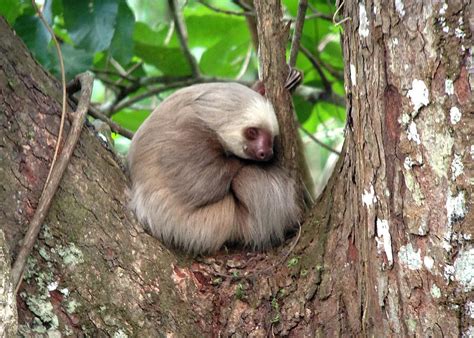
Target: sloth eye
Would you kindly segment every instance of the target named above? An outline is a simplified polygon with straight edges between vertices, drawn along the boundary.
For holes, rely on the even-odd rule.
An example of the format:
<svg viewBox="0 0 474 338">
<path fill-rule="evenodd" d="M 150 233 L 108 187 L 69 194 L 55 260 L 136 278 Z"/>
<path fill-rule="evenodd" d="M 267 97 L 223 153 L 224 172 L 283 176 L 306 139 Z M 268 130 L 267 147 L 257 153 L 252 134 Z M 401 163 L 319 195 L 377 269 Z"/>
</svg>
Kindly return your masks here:
<svg viewBox="0 0 474 338">
<path fill-rule="evenodd" d="M 253 140 L 257 139 L 259 133 L 257 128 L 251 127 L 250 128 L 246 128 L 245 133 L 245 138 L 248 140 Z"/>
</svg>

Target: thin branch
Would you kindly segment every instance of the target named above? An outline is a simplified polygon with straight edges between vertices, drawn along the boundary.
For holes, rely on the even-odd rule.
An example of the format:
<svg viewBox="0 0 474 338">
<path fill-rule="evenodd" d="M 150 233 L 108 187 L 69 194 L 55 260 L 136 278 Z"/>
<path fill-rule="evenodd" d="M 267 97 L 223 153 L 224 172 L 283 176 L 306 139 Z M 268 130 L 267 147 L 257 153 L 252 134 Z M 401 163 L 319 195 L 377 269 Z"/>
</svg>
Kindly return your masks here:
<svg viewBox="0 0 474 338">
<path fill-rule="evenodd" d="M 254 12 L 255 10 L 252 5 L 246 2 L 247 1 L 238 0 L 234 0 L 234 3 L 243 9 L 247 10 L 248 11 Z M 251 4 L 253 1 L 253 0 L 249 0 Z"/>
<path fill-rule="evenodd" d="M 242 16 L 256 16 L 256 13 L 253 11 L 249 11 L 239 12 L 227 10 L 222 9 L 215 7 L 212 5 L 203 0 L 197 0 L 197 2 L 206 7 L 216 12 L 225 14 L 229 15 Z"/>
<path fill-rule="evenodd" d="M 105 115 L 95 108 L 90 105 L 88 109 L 88 114 L 93 117 L 102 121 L 109 125 L 112 131 L 125 137 L 132 139 L 134 133 L 131 131 L 121 126 L 113 121 Z M 71 93 L 77 91 L 75 82 L 71 83 L 73 84 L 68 85 L 68 91 Z M 77 105 L 79 100 L 71 94 L 69 98 L 73 103 Z"/>
<path fill-rule="evenodd" d="M 131 94 L 135 93 L 140 89 L 147 86 L 161 83 L 165 84 L 177 82 L 192 78 L 192 76 L 168 76 L 160 76 L 144 78 L 134 81 L 134 83 L 127 87 L 122 88 L 117 94 L 106 110 L 103 111 L 106 116 L 111 116 L 115 112 L 121 110 L 116 108 L 119 106 L 121 101 Z"/>
<path fill-rule="evenodd" d="M 106 111 L 101 113 L 97 109 L 91 115 L 102 120 L 110 125 L 113 131 L 128 137 L 128 131 L 121 131 L 117 126 L 113 126 L 109 121 L 108 117 L 123 108 L 128 107 L 142 100 L 167 90 L 174 89 L 198 83 L 221 82 L 235 82 L 235 79 L 202 76 L 198 78 L 194 78 L 190 76 L 158 76 L 154 77 L 143 78 L 134 82 L 134 83 L 120 92 L 117 97 L 114 104 L 108 107 Z M 321 101 L 325 101 L 341 107 L 345 107 L 345 101 L 344 97 L 337 95 L 331 91 L 327 92 L 319 89 L 306 86 L 300 86 L 296 89 L 295 94 L 302 97 L 309 102 L 314 103 Z M 140 89 L 147 86 L 155 85 L 157 84 L 165 84 L 165 87 L 161 86 L 157 88 L 152 89 L 147 92 L 129 99 L 120 103 L 121 100 L 134 93 Z M 253 83 L 250 81 L 237 80 L 237 82 L 250 87 Z"/>
<path fill-rule="evenodd" d="M 301 36 L 304 24 L 306 11 L 308 6 L 308 0 L 300 0 L 299 2 L 297 15 L 292 42 L 289 61 L 288 64 L 294 69 L 296 62 L 300 44 Z"/>
<path fill-rule="evenodd" d="M 330 74 L 337 79 L 342 81 L 343 79 L 344 81 L 344 76 L 343 71 L 337 69 L 327 63 L 323 62 L 322 60 L 318 59 L 319 63 L 321 66 L 323 68 Z"/>
<path fill-rule="evenodd" d="M 80 75 L 76 79 L 81 83 L 81 94 L 76 112 L 72 113 L 73 119 L 70 131 L 61 154 L 56 164 L 52 169 L 52 173 L 50 178 L 47 182 L 38 203 L 38 206 L 32 219 L 15 262 L 14 262 L 11 273 L 13 283 L 16 287 L 16 291 L 18 291 L 22 278 L 27 259 L 31 252 L 41 228 L 41 225 L 46 217 L 53 198 L 68 164 L 80 135 L 84 123 L 92 92 L 93 78 L 90 73 L 85 73 Z"/>
<path fill-rule="evenodd" d="M 345 107 L 345 98 L 339 95 L 335 94 L 332 90 L 328 92 L 324 90 L 317 88 L 302 85 L 298 87 L 295 91 L 296 95 L 300 96 L 307 101 L 314 104 L 320 101 L 324 101 L 341 107 Z"/>
<path fill-rule="evenodd" d="M 253 16 L 246 16 L 246 21 L 252 41 L 254 49 L 254 50 L 258 52 L 259 46 L 258 36 L 257 31 L 257 18 Z M 242 1 L 240 0 L 234 0 L 233 2 L 245 11 L 248 11 L 255 12 L 255 9 L 253 5 L 253 0 Z"/>
<path fill-rule="evenodd" d="M 250 63 L 252 52 L 252 46 L 253 45 L 249 44 L 248 50 L 245 57 L 244 61 L 240 70 L 237 76 L 236 75 L 236 80 L 239 80 L 244 76 L 248 69 L 248 67 Z"/>
<path fill-rule="evenodd" d="M 318 19 L 319 18 L 327 20 L 332 22 L 332 16 L 330 15 L 318 12 L 316 12 L 311 14 L 310 14 L 305 17 L 306 20 Z"/>
<path fill-rule="evenodd" d="M 131 82 L 135 82 L 138 80 L 128 75 L 118 73 L 120 72 L 114 71 L 101 69 L 93 68 L 92 71 L 93 73 L 107 75 L 112 76 L 116 76 L 123 80 L 126 80 Z"/>
<path fill-rule="evenodd" d="M 343 18 L 343 19 L 337 22 L 336 21 L 336 16 L 337 16 L 339 12 L 342 8 L 344 4 L 345 0 L 342 0 L 339 6 L 336 10 L 333 16 L 333 24 L 336 26 L 340 25 L 346 21 L 352 19 L 349 17 Z"/>
<path fill-rule="evenodd" d="M 140 86 L 148 86 L 158 84 L 169 84 L 186 80 L 192 79 L 194 77 L 187 75 L 189 76 L 174 76 L 165 75 L 161 76 L 157 76 L 142 78 L 139 83 Z"/>
<path fill-rule="evenodd" d="M 61 144 L 64 125 L 66 113 L 66 101 L 67 97 L 66 90 L 66 83 L 64 62 L 61 51 L 59 43 L 52 29 L 45 19 L 42 13 L 37 6 L 34 0 L 32 0 L 32 4 L 40 19 L 45 26 L 51 36 L 53 40 L 57 55 L 60 66 L 61 79 L 62 91 L 62 108 L 60 124 L 57 141 L 55 147 L 53 158 L 51 164 L 45 183 L 46 186 L 51 176 L 53 168 L 55 165 Z"/>
<path fill-rule="evenodd" d="M 191 79 L 162 86 L 155 88 L 144 93 L 128 99 L 119 103 L 112 108 L 110 116 L 114 113 L 132 105 L 137 102 L 147 98 L 161 93 L 169 90 L 183 87 L 198 83 L 196 79 L 192 78 Z"/>
<path fill-rule="evenodd" d="M 127 70 L 126 71 L 121 78 L 116 81 L 117 84 L 119 84 L 123 81 L 124 77 L 128 77 L 137 69 L 141 66 L 142 66 L 144 62 L 142 61 L 141 61 L 134 64 Z"/>
<path fill-rule="evenodd" d="M 200 73 L 198 65 L 196 60 L 192 54 L 189 47 L 188 42 L 188 38 L 185 24 L 177 5 L 176 0 L 168 0 L 168 2 L 171 14 L 172 14 L 176 29 L 176 32 L 183 52 L 188 62 L 191 67 L 193 77 L 199 77 Z"/>
<path fill-rule="evenodd" d="M 312 140 L 319 145 L 324 148 L 331 152 L 336 153 L 334 154 L 340 155 L 341 153 L 327 145 L 315 137 L 315 136 L 300 125 L 299 126 L 300 130 L 301 130 Z"/>
<path fill-rule="evenodd" d="M 189 77 L 171 82 L 163 86 L 149 90 L 149 91 L 129 99 L 118 104 L 114 106 L 110 112 L 112 116 L 113 113 L 130 106 L 137 102 L 147 98 L 161 93 L 173 89 L 175 89 L 199 83 L 220 82 L 237 82 L 247 86 L 252 84 L 248 81 L 237 81 L 233 79 L 222 78 L 214 77 L 206 77 L 202 76 L 197 78 Z M 143 83 L 149 84 L 146 80 Z"/>
<path fill-rule="evenodd" d="M 110 89 L 115 93 L 118 93 L 127 88 L 129 88 L 122 84 L 117 84 L 116 81 L 114 81 L 104 76 L 97 74 L 96 77 L 97 80 L 99 80 Z"/>
<path fill-rule="evenodd" d="M 110 64 L 116 69 L 118 73 L 123 74 L 127 73 L 120 63 L 116 61 L 113 57 L 110 57 L 109 60 L 110 60 Z"/>
<path fill-rule="evenodd" d="M 324 87 L 326 91 L 331 91 L 331 83 L 330 83 L 325 75 L 319 62 L 311 53 L 311 52 L 302 45 L 301 44 L 300 49 L 303 53 L 309 60 L 315 69 L 316 69 L 320 76 Z"/>
<path fill-rule="evenodd" d="M 89 107 L 89 109 L 88 114 L 95 118 L 96 118 L 108 124 L 112 131 L 125 137 L 129 139 L 133 138 L 134 134 L 133 132 L 121 126 L 113 121 L 109 118 L 93 107 Z"/>
<path fill-rule="evenodd" d="M 316 18 L 322 18 L 328 20 L 332 22 L 333 16 L 331 15 L 326 14 L 322 13 L 316 9 L 316 7 L 311 4 L 308 4 L 308 6 L 313 13 L 306 16 L 306 20 L 310 20 Z"/>
</svg>

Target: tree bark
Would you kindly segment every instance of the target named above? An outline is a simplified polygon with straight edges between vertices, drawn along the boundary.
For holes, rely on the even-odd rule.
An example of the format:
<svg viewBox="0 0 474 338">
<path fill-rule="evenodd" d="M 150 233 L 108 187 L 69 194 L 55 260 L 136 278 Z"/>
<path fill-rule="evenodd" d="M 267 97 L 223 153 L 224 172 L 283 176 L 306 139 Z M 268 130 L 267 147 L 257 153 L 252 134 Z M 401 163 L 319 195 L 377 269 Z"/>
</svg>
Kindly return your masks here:
<svg viewBox="0 0 474 338">
<path fill-rule="evenodd" d="M 474 220 L 472 210 L 472 166 L 473 105 L 471 88 L 473 77 L 469 51 L 464 47 L 472 36 L 472 14 L 468 1 L 445 4 L 429 4 L 416 1 L 390 2 L 368 1 L 364 3 L 345 2 L 343 11 L 344 27 L 343 45 L 346 69 L 345 76 L 348 118 L 344 154 L 336 174 L 344 178 L 329 186 L 327 193 L 332 191 L 334 207 L 327 240 L 325 268 L 316 305 L 316 316 L 326 334 L 361 334 L 369 336 L 457 336 L 473 334 L 474 248 L 472 244 Z"/>
<path fill-rule="evenodd" d="M 29 259 L 23 282 L 18 294 L 18 306 L 21 333 L 28 335 L 38 332 L 59 332 L 63 334 L 112 335 L 122 333 L 130 335 L 139 332 L 147 336 L 165 335 L 169 331 L 190 336 L 200 324 L 190 305 L 182 301 L 178 284 L 177 258 L 142 230 L 127 207 L 127 180 L 114 154 L 101 143 L 91 127 L 85 127 L 41 232 L 34 252 Z M 33 214 L 44 184 L 52 157 L 59 125 L 61 94 L 60 85 L 33 60 L 23 43 L 13 33 L 4 20 L 0 20 L 0 105 L 1 145 L 0 194 L 3 230 L 11 249 L 10 254 L 14 256 L 22 237 Z M 65 132 L 70 127 L 67 121 Z"/>
<path fill-rule="evenodd" d="M 345 3 L 341 16 L 351 18 L 344 23 L 344 50 L 346 66 L 347 125 L 345 145 L 333 176 L 303 226 L 301 236 L 268 253 L 249 253 L 240 249 L 224 250 L 213 256 L 192 258 L 164 249 L 159 242 L 145 233 L 127 208 L 126 179 L 113 153 L 104 146 L 91 128 L 85 127 L 32 255 L 18 297 L 20 332 L 28 336 L 37 331 L 96 336 L 116 335 L 141 336 L 249 335 L 334 336 L 468 336 L 474 329 L 473 312 L 474 265 L 472 195 L 472 165 L 473 106 L 471 88 L 473 81 L 467 45 L 472 36 L 468 3 L 424 5 L 414 0 L 398 3 Z M 36 206 L 51 159 L 58 130 L 60 109 L 60 87 L 54 79 L 42 71 L 4 21 L 0 21 L 0 164 L 0 197 L 4 232 L 13 256 Z M 270 24 L 261 34 L 276 40 Z"/>
</svg>

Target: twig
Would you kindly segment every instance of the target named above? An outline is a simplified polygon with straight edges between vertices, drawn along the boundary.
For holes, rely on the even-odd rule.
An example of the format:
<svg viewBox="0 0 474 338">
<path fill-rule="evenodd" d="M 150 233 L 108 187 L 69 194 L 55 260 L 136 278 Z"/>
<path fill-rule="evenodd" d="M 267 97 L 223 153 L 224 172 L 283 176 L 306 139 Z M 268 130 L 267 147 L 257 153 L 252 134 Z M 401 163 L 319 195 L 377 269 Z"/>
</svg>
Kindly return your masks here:
<svg viewBox="0 0 474 338">
<path fill-rule="evenodd" d="M 55 36 L 54 32 L 47 22 L 39 9 L 36 5 L 35 0 L 32 0 L 32 4 L 40 19 L 50 34 L 53 40 L 58 58 L 60 66 L 61 77 L 62 91 L 62 108 L 60 124 L 57 141 L 55 146 L 55 150 L 49 171 L 45 183 L 45 187 L 48 182 L 51 176 L 53 168 L 57 160 L 57 156 L 59 152 L 59 149 L 61 144 L 65 118 L 66 114 L 66 100 L 67 96 L 66 91 L 66 83 L 64 62 L 61 51 L 59 43 Z"/>
<path fill-rule="evenodd" d="M 110 116 L 114 112 L 119 111 L 123 109 L 132 105 L 137 102 L 152 96 L 159 94 L 168 90 L 180 88 L 186 86 L 194 84 L 199 82 L 197 81 L 199 80 L 191 78 L 191 79 L 173 83 L 168 85 L 160 86 L 162 87 L 155 88 L 144 93 L 131 98 L 116 105 L 112 108 Z"/>
<path fill-rule="evenodd" d="M 312 87 L 301 85 L 295 90 L 295 94 L 302 97 L 307 101 L 314 104 L 320 101 L 324 101 L 341 107 L 345 107 L 345 98 L 339 95 L 334 93 L 332 90 L 328 92 L 319 88 Z"/>
<path fill-rule="evenodd" d="M 134 135 L 135 134 L 131 131 L 123 127 L 116 123 L 106 116 L 93 107 L 89 107 L 89 111 L 88 113 L 92 116 L 108 124 L 113 132 L 114 132 L 128 138 L 128 139 L 132 139 Z"/>
<path fill-rule="evenodd" d="M 53 198 L 73 152 L 80 135 L 86 115 L 92 92 L 93 78 L 90 73 L 83 73 L 76 78 L 81 83 L 81 96 L 77 107 L 76 112 L 72 113 L 73 119 L 70 131 L 61 154 L 56 164 L 52 169 L 51 179 L 47 181 L 38 203 L 38 206 L 32 219 L 17 257 L 14 263 L 11 271 L 13 283 L 16 287 L 17 292 L 20 285 L 27 259 L 31 252 L 40 230 L 42 224 L 47 214 Z"/>
<path fill-rule="evenodd" d="M 172 22 L 170 22 L 168 30 L 164 40 L 164 46 L 168 46 L 169 42 L 170 42 L 174 32 L 175 28 L 175 26 L 174 21 Z"/>
<path fill-rule="evenodd" d="M 116 81 L 116 84 L 120 84 L 123 80 L 125 77 L 129 77 L 130 73 L 131 74 L 142 65 L 145 62 L 141 61 L 133 65 L 127 70 L 125 72 L 121 78 Z"/>
<path fill-rule="evenodd" d="M 311 53 L 311 52 L 302 45 L 301 44 L 300 49 L 303 53 L 305 55 L 316 70 L 320 76 L 324 87 L 326 91 L 331 91 L 331 84 L 328 80 L 324 73 L 322 68 L 319 62 Z"/>
<path fill-rule="evenodd" d="M 97 74 L 102 74 L 111 76 L 115 76 L 119 77 L 124 80 L 126 80 L 131 82 L 135 82 L 138 80 L 135 78 L 131 77 L 128 75 L 122 74 L 116 71 L 107 70 L 94 68 L 92 71 Z"/>
<path fill-rule="evenodd" d="M 112 131 L 125 137 L 132 139 L 134 134 L 133 132 L 121 126 L 113 121 L 108 117 L 102 113 L 97 109 L 91 106 L 90 106 L 88 110 L 88 114 L 95 118 L 96 118 L 108 124 Z M 70 98 L 73 103 L 77 104 L 78 101 L 75 97 L 71 96 Z"/>
<path fill-rule="evenodd" d="M 297 235 L 288 251 L 283 255 L 279 261 L 266 268 L 259 270 L 255 270 L 246 275 L 233 275 L 217 272 L 213 272 L 213 275 L 218 277 L 229 278 L 236 280 L 247 279 L 255 278 L 271 271 L 275 269 L 276 267 L 281 265 L 287 259 L 298 243 L 300 239 L 301 235 L 302 227 L 300 223 L 298 223 L 298 231 Z"/>
<path fill-rule="evenodd" d="M 316 7 L 309 3 L 308 6 L 313 13 L 306 16 L 306 20 L 310 20 L 316 18 L 320 18 L 331 21 L 332 23 L 333 16 L 331 15 L 326 14 L 322 13 L 316 9 Z"/>
<path fill-rule="evenodd" d="M 220 82 L 238 82 L 244 85 L 249 86 L 252 84 L 248 81 L 243 81 L 241 80 L 237 81 L 233 79 L 222 78 L 216 77 L 209 77 L 201 76 L 196 78 L 192 77 L 175 78 L 175 80 L 168 83 L 163 86 L 149 90 L 149 91 L 112 106 L 110 110 L 110 115 L 113 115 L 113 113 L 130 106 L 135 103 L 151 96 L 156 95 L 165 91 L 169 90 L 183 87 L 188 86 L 199 83 Z M 156 80 L 150 78 L 150 82 L 146 79 L 140 83 L 136 89 L 128 93 L 131 93 L 139 89 L 141 85 L 147 85 L 151 83 L 155 83 Z"/>
<path fill-rule="evenodd" d="M 301 36 L 304 24 L 306 11 L 308 6 L 308 0 L 300 0 L 299 2 L 297 15 L 291 47 L 290 56 L 288 64 L 294 69 L 296 62 L 300 44 Z"/>
<path fill-rule="evenodd" d="M 317 59 L 322 68 L 323 68 L 330 74 L 337 79 L 342 81 L 343 79 L 344 81 L 344 76 L 343 71 L 341 71 L 326 63 L 319 59 Z"/>
<path fill-rule="evenodd" d="M 244 61 L 240 70 L 237 76 L 236 75 L 236 80 L 240 80 L 245 74 L 247 70 L 250 63 L 252 52 L 252 46 L 253 45 L 249 44 L 248 50 L 245 57 Z"/>
<path fill-rule="evenodd" d="M 112 131 L 126 137 L 130 139 L 133 137 L 134 133 L 131 131 L 121 126 L 113 121 L 105 115 L 90 105 L 88 109 L 88 114 L 95 118 L 100 120 L 108 124 Z M 80 88 L 80 87 L 77 81 L 73 81 L 67 85 L 67 89 L 70 94 L 69 98 L 76 106 L 78 103 L 78 99 L 71 94 L 76 93 Z"/>
<path fill-rule="evenodd" d="M 116 69 L 118 73 L 123 74 L 127 73 L 126 72 L 126 71 L 119 62 L 118 62 L 112 57 L 110 57 L 109 60 L 110 60 L 110 64 Z"/>
<path fill-rule="evenodd" d="M 336 17 L 339 12 L 342 8 L 345 0 L 342 0 L 340 4 L 336 10 L 333 16 L 333 18 L 332 20 L 334 25 L 336 26 L 340 25 L 346 21 L 352 19 L 349 17 L 347 17 L 341 20 L 336 22 Z"/>
<path fill-rule="evenodd" d="M 330 15 L 318 12 L 315 12 L 315 13 L 307 15 L 305 18 L 306 20 L 310 20 L 319 18 L 327 20 L 332 22 L 332 16 Z"/>
<path fill-rule="evenodd" d="M 123 87 L 117 94 L 113 101 L 110 105 L 103 113 L 107 116 L 111 116 L 115 112 L 121 110 L 116 108 L 119 103 L 129 95 L 134 93 L 143 87 L 159 83 L 171 83 L 188 79 L 192 79 L 192 76 L 158 76 L 146 78 L 135 80 L 132 84 L 127 87 Z"/>
<path fill-rule="evenodd" d="M 252 11 L 237 12 L 235 11 L 226 10 L 215 7 L 212 5 L 203 0 L 197 0 L 197 2 L 210 9 L 216 12 L 230 15 L 241 16 L 256 16 L 256 13 Z"/>
<path fill-rule="evenodd" d="M 338 155 L 341 155 L 341 153 L 327 145 L 315 137 L 315 136 L 300 125 L 299 124 L 299 128 L 309 137 L 316 143 L 329 151 L 334 153 Z"/>
<path fill-rule="evenodd" d="M 247 10 L 250 11 L 254 11 L 254 9 L 251 4 L 249 4 L 245 1 L 239 0 L 234 0 L 235 3 L 242 8 Z M 253 1 L 254 0 L 250 0 L 250 3 L 252 3 Z"/>
<path fill-rule="evenodd" d="M 177 35 L 180 42 L 181 48 L 188 62 L 191 67 L 193 77 L 199 77 L 200 73 L 198 65 L 196 60 L 192 54 L 188 45 L 188 38 L 185 24 L 181 16 L 181 14 L 177 7 L 176 0 L 168 0 L 169 7 L 175 24 L 176 30 Z"/>
</svg>

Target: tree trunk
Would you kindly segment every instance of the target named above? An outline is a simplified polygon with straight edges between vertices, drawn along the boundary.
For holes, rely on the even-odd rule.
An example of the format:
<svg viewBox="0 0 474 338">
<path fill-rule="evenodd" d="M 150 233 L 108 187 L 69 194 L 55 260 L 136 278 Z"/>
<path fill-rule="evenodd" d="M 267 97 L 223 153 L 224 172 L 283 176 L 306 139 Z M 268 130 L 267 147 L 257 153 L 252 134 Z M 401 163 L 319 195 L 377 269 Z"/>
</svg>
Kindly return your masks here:
<svg viewBox="0 0 474 338">
<path fill-rule="evenodd" d="M 472 142 L 469 138 L 473 133 L 471 86 L 473 82 L 468 51 L 463 48 L 471 37 L 469 5 L 423 5 L 416 2 L 398 2 L 396 7 L 391 3 L 345 4 L 341 14 L 349 19 L 344 22 L 348 116 L 345 145 L 334 174 L 302 228 L 301 236 L 289 240 L 286 245 L 266 253 L 248 253 L 238 249 L 232 252 L 223 251 L 211 257 L 193 259 L 163 248 L 158 241 L 146 234 L 127 209 L 126 180 L 113 153 L 103 146 L 90 127 L 85 128 L 45 223 L 18 294 L 20 332 L 30 335 L 37 330 L 95 336 L 114 335 L 141 336 L 249 335 L 336 336 L 357 335 L 384 336 L 459 336 L 473 331 L 474 250 L 472 246 L 473 224 L 471 200 Z M 42 71 L 4 21 L 0 21 L 0 112 L 1 136 L 0 197 L 4 232 L 13 257 L 40 195 L 51 159 L 58 130 L 61 98 L 58 83 Z M 273 14 L 259 11 L 259 19 Z"/>
<path fill-rule="evenodd" d="M 374 336 L 421 336 L 452 337 L 473 334 L 474 249 L 472 245 L 474 220 L 472 210 L 472 142 L 469 138 L 474 134 L 472 92 L 473 75 L 469 51 L 465 48 L 472 36 L 469 23 L 472 18 L 468 0 L 454 4 L 425 4 L 419 1 L 371 2 L 364 3 L 345 2 L 343 11 L 344 33 L 343 45 L 345 58 L 348 120 L 344 153 L 337 175 L 343 177 L 325 192 L 332 194 L 333 209 L 327 241 L 324 271 L 316 305 L 316 315 L 324 333 L 347 333 Z"/>
</svg>

